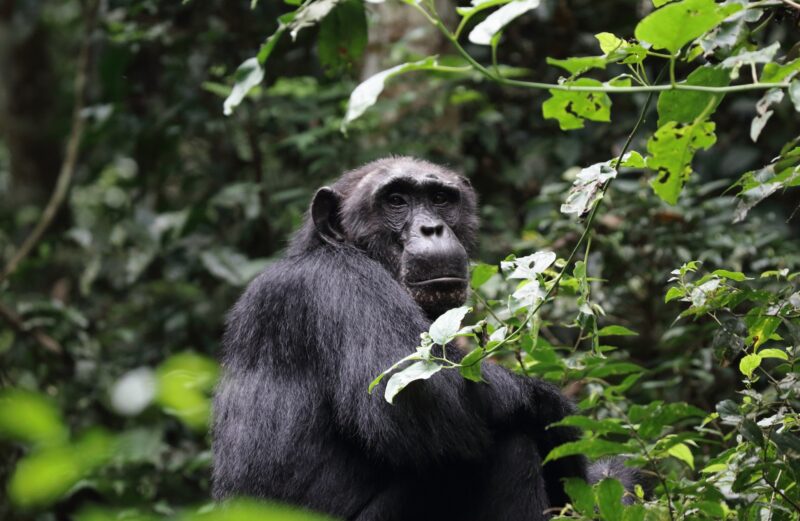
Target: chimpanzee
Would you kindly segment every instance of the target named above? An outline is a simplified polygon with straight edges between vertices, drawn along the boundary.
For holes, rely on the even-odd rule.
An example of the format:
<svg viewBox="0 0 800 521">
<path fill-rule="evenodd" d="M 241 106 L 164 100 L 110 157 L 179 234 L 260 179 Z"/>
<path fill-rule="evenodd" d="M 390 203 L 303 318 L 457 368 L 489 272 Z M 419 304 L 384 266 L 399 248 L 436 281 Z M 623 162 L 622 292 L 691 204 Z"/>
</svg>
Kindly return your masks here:
<svg viewBox="0 0 800 521">
<path fill-rule="evenodd" d="M 468 258 L 475 248 L 477 227 L 476 197 L 467 179 L 442 167 L 406 156 L 378 160 L 341 176 L 334 184 L 317 191 L 304 224 L 294 237 L 285 257 L 268 266 L 251 284 L 230 312 L 224 339 L 223 376 L 215 396 L 213 438 L 213 493 L 216 499 L 245 495 L 294 504 L 350 520 L 546 520 L 546 510 L 567 502 L 561 478 L 587 475 L 586 460 L 578 455 L 542 465 L 543 458 L 553 447 L 578 438 L 579 433 L 569 427 L 546 428 L 574 411 L 573 405 L 552 385 L 536 379 L 518 376 L 496 364 L 484 364 L 484 383 L 469 382 L 454 371 L 442 371 L 426 381 L 413 382 L 389 405 L 378 391 L 369 395 L 366 388 L 374 377 L 414 350 L 433 319 L 445 310 L 462 305 L 467 296 Z M 462 355 L 456 347 L 447 346 L 447 356 L 457 361 Z"/>
</svg>

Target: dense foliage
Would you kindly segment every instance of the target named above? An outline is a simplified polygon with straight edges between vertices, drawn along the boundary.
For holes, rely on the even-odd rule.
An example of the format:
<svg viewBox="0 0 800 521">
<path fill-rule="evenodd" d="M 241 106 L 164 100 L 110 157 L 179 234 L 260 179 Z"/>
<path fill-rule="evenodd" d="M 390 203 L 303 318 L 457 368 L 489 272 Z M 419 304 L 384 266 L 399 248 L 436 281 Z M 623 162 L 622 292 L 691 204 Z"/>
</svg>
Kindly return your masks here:
<svg viewBox="0 0 800 521">
<path fill-rule="evenodd" d="M 441 316 L 407 359 L 386 370 L 388 402 L 409 383 L 450 369 L 479 381 L 482 364 L 496 362 L 559 383 L 583 411 L 563 422 L 586 430 L 585 439 L 553 450 L 551 460 L 571 454 L 625 455 L 650 478 L 632 507 L 622 507 L 619 483 L 567 483 L 572 504 L 556 515 L 574 519 L 797 519 L 800 514 L 800 259 L 793 187 L 800 183 L 800 84 L 799 5 L 789 0 L 576 1 L 496 0 L 467 2 L 320 0 L 272 2 L 138 2 L 21 2 L 1 12 L 0 139 L 0 314 L 5 321 L 0 330 L 0 430 L 2 445 L 0 515 L 23 519 L 93 519 L 177 516 L 237 519 L 307 517 L 272 506 L 240 502 L 223 513 L 208 508 L 208 396 L 218 372 L 214 359 L 225 311 L 245 283 L 281 249 L 316 187 L 348 168 L 389 153 L 412 154 L 455 165 L 469 176 L 482 198 L 483 252 L 472 273 L 473 303 Z M 471 351 L 460 364 L 433 357 L 430 346 L 455 340 Z"/>
</svg>

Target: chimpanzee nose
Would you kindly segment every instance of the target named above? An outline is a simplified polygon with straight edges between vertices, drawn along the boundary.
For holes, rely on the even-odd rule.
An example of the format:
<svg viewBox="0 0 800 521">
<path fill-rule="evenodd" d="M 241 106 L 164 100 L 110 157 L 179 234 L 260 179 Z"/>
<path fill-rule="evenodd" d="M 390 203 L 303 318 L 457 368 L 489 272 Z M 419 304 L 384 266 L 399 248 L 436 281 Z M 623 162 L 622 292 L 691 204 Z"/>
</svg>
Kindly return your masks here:
<svg viewBox="0 0 800 521">
<path fill-rule="evenodd" d="M 421 234 L 425 237 L 429 237 L 434 236 L 441 237 L 443 233 L 444 229 L 444 225 L 440 223 L 436 224 L 423 224 L 420 228 Z"/>
</svg>

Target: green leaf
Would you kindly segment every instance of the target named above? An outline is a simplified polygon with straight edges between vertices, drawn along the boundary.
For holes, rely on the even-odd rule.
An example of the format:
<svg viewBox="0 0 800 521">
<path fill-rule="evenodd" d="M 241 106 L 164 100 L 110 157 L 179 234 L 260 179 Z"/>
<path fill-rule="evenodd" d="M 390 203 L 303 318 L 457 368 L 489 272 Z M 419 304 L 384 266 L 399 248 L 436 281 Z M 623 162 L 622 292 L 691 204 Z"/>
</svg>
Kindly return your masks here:
<svg viewBox="0 0 800 521">
<path fill-rule="evenodd" d="M 594 496 L 591 488 L 584 479 L 578 478 L 568 478 L 564 480 L 564 488 L 569 497 L 573 506 L 577 512 L 590 516 L 594 514 Z"/>
<path fill-rule="evenodd" d="M 714 27 L 734 10 L 721 9 L 713 0 L 683 0 L 668 5 L 652 13 L 640 21 L 635 30 L 635 35 L 638 40 L 650 43 L 656 49 L 665 49 L 674 55 L 685 45 Z M 734 7 L 738 10 L 741 6 L 727 6 Z"/>
<path fill-rule="evenodd" d="M 559 123 L 560 129 L 565 130 L 583 128 L 585 120 L 604 122 L 610 121 L 610 114 L 611 100 L 605 92 L 579 92 L 555 90 L 550 90 L 551 97 L 542 104 L 543 116 L 547 119 L 556 119 Z M 565 84 L 569 85 L 602 87 L 602 83 L 596 80 L 585 78 L 581 78 Z"/>
<path fill-rule="evenodd" d="M 471 287 L 474 291 L 484 285 L 492 276 L 498 272 L 498 266 L 481 263 L 473 267 L 471 278 Z"/>
<path fill-rule="evenodd" d="M 8 483 L 9 498 L 20 507 L 28 507 L 47 504 L 59 499 L 74 485 L 95 468 L 103 463 L 112 455 L 113 439 L 108 435 L 99 431 L 88 432 L 78 443 L 70 445 L 59 445 L 31 453 L 19 461 Z"/>
<path fill-rule="evenodd" d="M 645 160 L 639 152 L 635 151 L 630 152 L 626 153 L 621 162 L 619 167 L 638 168 L 644 168 L 646 165 Z"/>
<path fill-rule="evenodd" d="M 444 345 L 451 341 L 456 335 L 465 316 L 473 308 L 466 306 L 452 309 L 444 313 L 433 322 L 430 327 L 430 334 L 433 342 L 440 345 Z"/>
<path fill-rule="evenodd" d="M 352 92 L 349 99 L 347 111 L 341 125 L 341 130 L 344 131 L 349 123 L 361 116 L 368 108 L 375 104 L 384 87 L 386 81 L 391 78 L 400 74 L 412 71 L 429 69 L 436 66 L 437 62 L 433 56 L 420 61 L 402 64 L 383 71 L 372 76 L 357 86 Z"/>
<path fill-rule="evenodd" d="M 190 352 L 184 352 L 172 356 L 159 366 L 156 372 L 158 387 L 156 399 L 165 411 L 176 416 L 192 428 L 203 430 L 207 428 L 211 405 L 209 396 L 217 380 L 219 368 L 214 360 L 205 356 Z"/>
<path fill-rule="evenodd" d="M 788 356 L 785 352 L 778 349 L 769 348 L 767 349 L 763 349 L 758 352 L 758 355 L 762 358 L 769 358 L 780 359 L 788 362 Z"/>
<path fill-rule="evenodd" d="M 280 38 L 286 29 L 282 25 L 278 30 L 266 39 L 259 49 L 256 57 L 259 64 L 263 67 L 271 54 Z"/>
<path fill-rule="evenodd" d="M 482 381 L 482 362 L 485 352 L 485 348 L 477 347 L 468 353 L 461 361 L 459 369 L 460 372 L 463 377 L 476 382 Z"/>
<path fill-rule="evenodd" d="M 788 78 L 792 77 L 800 71 L 800 58 L 797 58 L 783 65 L 771 61 L 765 64 L 759 81 L 763 83 L 778 83 L 783 81 Z"/>
<path fill-rule="evenodd" d="M 318 38 L 318 52 L 320 63 L 329 75 L 335 75 L 345 71 L 351 70 L 363 54 L 367 43 L 367 20 L 363 2 L 355 0 L 347 0 L 335 8 L 321 23 Z"/>
<path fill-rule="evenodd" d="M 749 378 L 751 378 L 754 371 L 761 365 L 762 357 L 757 354 L 748 354 L 741 359 L 739 364 L 739 368 L 740 372 Z"/>
<path fill-rule="evenodd" d="M 609 433 L 620 434 L 628 434 L 628 430 L 622 425 L 621 420 L 614 418 L 608 418 L 600 420 L 581 415 L 573 415 L 566 417 L 560 421 L 552 424 L 548 427 L 564 426 L 577 427 L 583 430 L 597 435 L 601 435 Z"/>
<path fill-rule="evenodd" d="M 237 69 L 235 76 L 235 83 L 229 95 L 225 100 L 223 106 L 223 111 L 224 115 L 228 116 L 232 114 L 234 109 L 239 105 L 247 94 L 255 87 L 260 84 L 264 77 L 264 70 L 259 63 L 258 59 L 254 57 L 243 62 Z"/>
<path fill-rule="evenodd" d="M 749 280 L 743 273 L 739 272 L 730 271 L 722 269 L 717 269 L 712 274 L 722 278 L 727 278 L 725 279 L 733 280 L 739 282 Z"/>
<path fill-rule="evenodd" d="M 624 494 L 624 489 L 622 485 L 618 480 L 605 478 L 596 487 L 596 491 L 597 503 L 602 519 L 606 521 L 621 521 L 624 507 L 622 502 L 622 498 Z"/>
<path fill-rule="evenodd" d="M 550 451 L 545 460 L 544 463 L 566 457 L 576 455 L 583 455 L 590 458 L 595 458 L 603 456 L 624 454 L 630 451 L 629 447 L 625 444 L 599 439 L 583 439 L 573 442 L 569 442 L 559 446 Z"/>
<path fill-rule="evenodd" d="M 389 380 L 386 386 L 385 394 L 385 398 L 388 403 L 392 404 L 396 395 L 412 382 L 420 380 L 426 380 L 441 370 L 442 366 L 431 361 L 419 361 L 410 365 L 404 369 L 394 374 Z"/>
<path fill-rule="evenodd" d="M 748 419 L 744 419 L 744 421 L 742 422 L 740 431 L 743 437 L 747 440 L 761 447 L 763 440 L 763 434 L 760 427 L 752 420 Z"/>
<path fill-rule="evenodd" d="M 679 287 L 670 287 L 665 296 L 665 303 L 669 302 L 676 299 L 681 298 L 686 294 L 683 289 Z"/>
<path fill-rule="evenodd" d="M 492 13 L 483 21 L 474 27 L 470 33 L 468 38 L 471 43 L 482 45 L 491 45 L 492 39 L 509 23 L 518 17 L 536 8 L 540 5 L 540 0 L 514 0 Z"/>
<path fill-rule="evenodd" d="M 598 336 L 639 336 L 636 332 L 623 326 L 616 325 L 612 325 L 601 328 L 596 334 Z"/>
<path fill-rule="evenodd" d="M 608 32 L 603 32 L 594 35 L 597 40 L 603 53 L 607 55 L 614 52 L 627 47 L 631 45 L 629 43 L 613 34 Z"/>
<path fill-rule="evenodd" d="M 710 116 L 722 100 L 724 96 L 720 94 L 693 91 L 671 90 L 660 93 L 657 104 L 657 108 L 659 116 L 658 125 L 663 126 L 672 121 L 680 123 L 691 123 L 707 110 L 711 111 L 706 115 Z M 680 84 L 718 87 L 730 85 L 730 75 L 728 71 L 722 68 L 705 66 L 696 69 Z M 713 107 L 708 110 L 708 105 L 713 102 Z"/>
<path fill-rule="evenodd" d="M 754 347 L 757 348 L 769 339 L 777 329 L 780 324 L 781 320 L 779 316 L 765 315 L 759 313 L 755 313 L 751 316 L 746 317 L 746 323 L 748 327 L 748 339 L 753 342 Z"/>
<path fill-rule="evenodd" d="M 647 160 L 647 167 L 657 172 L 657 176 L 649 182 L 655 192 L 661 199 L 670 204 L 676 204 L 680 193 L 691 172 L 691 162 L 697 150 L 707 149 L 716 142 L 715 123 L 707 121 L 686 125 L 672 121 L 658 129 L 654 135 L 649 139 L 647 146 L 650 155 Z"/>
<path fill-rule="evenodd" d="M 559 67 L 567 71 L 572 75 L 577 75 L 594 68 L 605 69 L 607 61 L 604 56 L 591 56 L 587 57 L 573 57 L 561 60 L 548 57 L 546 58 L 547 64 Z"/>
<path fill-rule="evenodd" d="M 693 455 L 690 449 L 686 444 L 682 443 L 677 444 L 672 446 L 667 450 L 668 454 L 686 463 L 690 468 L 694 470 L 694 460 Z"/>
<path fill-rule="evenodd" d="M 8 389 L 0 393 L 0 437 L 28 443 L 40 444 L 57 443 L 65 440 L 68 436 L 68 431 L 58 410 L 52 402 L 43 395 L 22 390 Z"/>
</svg>

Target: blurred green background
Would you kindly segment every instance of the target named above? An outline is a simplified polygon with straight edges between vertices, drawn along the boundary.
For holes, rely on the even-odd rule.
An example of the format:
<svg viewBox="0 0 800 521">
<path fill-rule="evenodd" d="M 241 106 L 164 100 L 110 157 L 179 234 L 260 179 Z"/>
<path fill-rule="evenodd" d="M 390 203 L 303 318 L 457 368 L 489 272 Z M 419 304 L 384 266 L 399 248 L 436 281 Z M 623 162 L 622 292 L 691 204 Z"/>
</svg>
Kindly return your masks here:
<svg viewBox="0 0 800 521">
<path fill-rule="evenodd" d="M 6 394 L 0 431 L 24 443 L 0 440 L 0 483 L 4 483 L 31 443 L 45 464 L 37 470 L 35 458 L 27 458 L 28 480 L 0 488 L 0 519 L 66 520 L 88 505 L 115 505 L 166 514 L 208 499 L 210 452 L 205 419 L 225 313 L 250 278 L 280 253 L 302 216 L 315 189 L 361 163 L 391 154 L 410 154 L 445 164 L 468 175 L 481 198 L 481 262 L 546 247 L 565 254 L 581 229 L 557 211 L 578 168 L 607 159 L 619 152 L 645 96 L 614 97 L 614 122 L 565 133 L 541 117 L 540 104 L 548 94 L 508 89 L 484 82 L 410 75 L 391 84 L 377 105 L 343 134 L 338 130 L 351 89 L 363 78 L 403 61 L 451 50 L 412 10 L 389 3 L 368 8 L 369 36 L 363 57 L 338 67 L 324 67 L 317 49 L 317 27 L 301 32 L 296 42 L 282 40 L 270 59 L 264 83 L 228 118 L 221 110 L 237 65 L 255 53 L 288 5 L 263 1 L 252 11 L 249 1 L 113 1 L 100 2 L 91 32 L 85 128 L 73 184 L 51 227 L 14 273 L 0 284 L 4 321 L 0 322 L 0 385 L 47 395 Z M 789 104 L 780 105 L 757 145 L 748 136 L 758 92 L 727 98 L 715 115 L 721 138 L 711 152 L 697 155 L 694 176 L 677 207 L 659 202 L 640 173 L 617 179 L 592 247 L 592 275 L 607 280 L 594 292 L 610 323 L 627 325 L 641 334 L 624 344 L 632 359 L 652 370 L 652 381 L 637 390 L 651 400 L 664 395 L 710 408 L 738 385 L 734 369 L 710 363 L 718 344 L 705 322 L 672 324 L 680 306 L 662 303 L 668 272 L 691 258 L 705 260 L 708 266 L 747 271 L 800 267 L 799 218 L 789 219 L 800 200 L 796 192 L 780 193 L 755 209 L 744 223 L 731 225 L 736 202 L 725 190 L 745 171 L 767 164 L 785 142 L 800 134 L 800 122 Z M 0 262 L 8 261 L 33 228 L 54 189 L 69 132 L 78 52 L 86 36 L 88 2 L 0 1 Z M 544 58 L 597 54 L 594 34 L 604 30 L 627 36 L 652 4 L 630 0 L 543 0 L 541 8 L 507 28 L 500 58 L 543 81 L 556 81 L 559 73 Z M 761 34 L 765 41 L 796 39 L 797 19 L 787 13 L 773 18 Z M 12 508 L 9 494 L 29 499 L 32 508 Z M 486 60 L 485 48 L 470 48 L 475 55 Z"/>
</svg>

